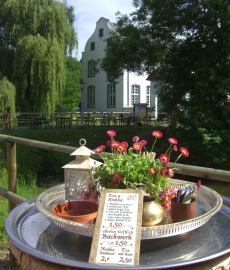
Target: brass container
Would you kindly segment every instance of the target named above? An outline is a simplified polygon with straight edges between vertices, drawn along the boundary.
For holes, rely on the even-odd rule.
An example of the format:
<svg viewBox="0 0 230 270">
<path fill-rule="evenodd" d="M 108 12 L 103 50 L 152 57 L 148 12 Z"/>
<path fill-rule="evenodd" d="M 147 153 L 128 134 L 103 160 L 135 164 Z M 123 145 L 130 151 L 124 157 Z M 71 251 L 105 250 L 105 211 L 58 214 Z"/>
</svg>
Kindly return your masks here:
<svg viewBox="0 0 230 270">
<path fill-rule="evenodd" d="M 142 227 L 149 226 L 153 226 L 159 223 L 163 220 L 165 211 L 163 206 L 158 202 L 158 200 L 150 196 L 144 196 L 143 208 L 142 219 Z"/>
</svg>

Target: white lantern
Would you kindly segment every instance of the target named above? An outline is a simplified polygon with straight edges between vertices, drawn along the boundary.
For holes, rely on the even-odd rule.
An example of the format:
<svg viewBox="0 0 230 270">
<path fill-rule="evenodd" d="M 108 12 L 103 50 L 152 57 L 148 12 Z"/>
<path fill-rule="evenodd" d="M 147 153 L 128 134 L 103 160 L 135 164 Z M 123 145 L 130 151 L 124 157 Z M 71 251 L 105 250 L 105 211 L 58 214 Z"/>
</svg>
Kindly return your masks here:
<svg viewBox="0 0 230 270">
<path fill-rule="evenodd" d="M 61 168 L 64 168 L 65 184 L 65 199 L 69 201 L 72 200 L 81 200 L 81 192 L 88 189 L 89 184 L 93 184 L 94 180 L 93 176 L 92 169 L 95 166 L 100 166 L 102 163 L 90 158 L 90 155 L 94 152 L 83 145 L 87 144 L 85 139 L 81 139 L 78 144 L 82 145 L 70 155 L 72 156 L 76 156 L 76 159 L 72 161 Z"/>
</svg>

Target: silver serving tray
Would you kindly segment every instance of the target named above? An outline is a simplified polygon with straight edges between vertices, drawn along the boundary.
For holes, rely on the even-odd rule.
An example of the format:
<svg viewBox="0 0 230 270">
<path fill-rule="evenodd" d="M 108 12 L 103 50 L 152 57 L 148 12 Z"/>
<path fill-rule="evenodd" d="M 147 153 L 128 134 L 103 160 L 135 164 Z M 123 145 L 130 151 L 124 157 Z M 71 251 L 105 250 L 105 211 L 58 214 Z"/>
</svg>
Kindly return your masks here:
<svg viewBox="0 0 230 270">
<path fill-rule="evenodd" d="M 223 206 L 219 212 L 210 219 L 207 223 L 195 230 L 179 235 L 157 239 L 153 239 L 141 241 L 140 256 L 140 262 L 139 266 L 98 265 L 94 264 L 89 264 L 88 261 L 92 240 L 92 238 L 80 235 L 66 231 L 52 223 L 35 208 L 35 198 L 29 200 L 21 204 L 10 212 L 5 221 L 5 229 L 8 236 L 15 246 L 23 251 L 37 258 L 61 265 L 83 269 L 134 270 L 167 269 L 175 267 L 190 265 L 213 259 L 230 252 L 230 236 L 229 232 L 230 224 L 230 199 L 223 196 Z"/>
<path fill-rule="evenodd" d="M 181 234 L 195 229 L 203 225 L 215 214 L 219 211 L 223 203 L 221 196 L 216 192 L 206 187 L 202 186 L 200 190 L 195 189 L 194 196 L 197 201 L 196 218 L 181 222 L 162 225 L 158 225 L 149 227 L 141 227 L 141 239 L 147 239 L 162 238 Z M 66 202 L 65 197 L 65 188 L 64 184 L 63 184 L 47 190 L 38 196 L 35 202 L 36 208 L 53 223 L 65 230 L 78 234 L 92 237 L 94 233 L 94 225 L 83 224 L 68 220 L 58 217 L 51 212 L 52 208 L 56 205 L 61 203 Z M 193 184 L 185 181 L 179 180 L 171 180 L 171 184 L 173 185 L 176 190 L 185 185 L 189 184 Z"/>
</svg>

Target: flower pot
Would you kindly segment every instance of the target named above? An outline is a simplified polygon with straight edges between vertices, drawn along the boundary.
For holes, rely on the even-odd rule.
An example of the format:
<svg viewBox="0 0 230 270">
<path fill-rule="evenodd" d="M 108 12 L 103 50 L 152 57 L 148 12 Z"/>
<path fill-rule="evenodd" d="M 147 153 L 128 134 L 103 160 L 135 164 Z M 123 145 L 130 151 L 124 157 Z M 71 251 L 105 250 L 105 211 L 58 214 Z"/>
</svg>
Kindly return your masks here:
<svg viewBox="0 0 230 270">
<path fill-rule="evenodd" d="M 142 219 L 142 226 L 153 226 L 159 223 L 163 220 L 164 216 L 164 208 L 158 201 L 158 200 L 151 196 L 144 196 L 143 208 Z"/>
<path fill-rule="evenodd" d="M 196 199 L 194 198 L 193 197 L 190 203 L 176 203 L 177 197 L 173 197 L 171 201 L 171 217 L 174 223 L 179 222 L 180 222 L 194 218 L 195 218 L 196 214 Z"/>
<path fill-rule="evenodd" d="M 86 201 L 70 201 L 72 202 L 67 202 L 57 205 L 52 208 L 52 213 L 58 217 L 73 221 L 80 223 L 89 224 L 94 224 L 97 214 L 98 208 L 98 204 L 92 202 Z"/>
</svg>

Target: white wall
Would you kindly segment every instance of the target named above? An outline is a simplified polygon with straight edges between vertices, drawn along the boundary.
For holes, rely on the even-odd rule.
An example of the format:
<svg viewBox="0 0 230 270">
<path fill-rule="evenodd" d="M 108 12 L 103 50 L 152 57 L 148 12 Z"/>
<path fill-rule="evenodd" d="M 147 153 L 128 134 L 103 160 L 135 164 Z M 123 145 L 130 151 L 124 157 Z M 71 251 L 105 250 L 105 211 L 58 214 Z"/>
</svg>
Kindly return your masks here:
<svg viewBox="0 0 230 270">
<path fill-rule="evenodd" d="M 94 76 L 96 77 L 88 77 L 88 62 L 92 60 L 96 60 L 99 58 L 103 58 L 105 54 L 104 50 L 107 44 L 106 45 L 105 39 L 109 37 L 111 31 L 114 31 L 113 24 L 107 19 L 102 17 L 97 21 L 95 30 L 91 37 L 88 40 L 85 46 L 85 50 L 82 54 L 82 77 L 85 84 L 83 95 L 83 111 L 87 111 L 90 112 L 94 110 L 98 111 L 109 112 L 111 111 L 116 112 L 120 112 L 133 111 L 133 106 L 131 106 L 131 91 L 132 85 L 140 85 L 140 103 L 146 103 L 146 87 L 151 85 L 151 82 L 146 80 L 147 76 L 138 76 L 132 73 L 128 72 L 124 72 L 123 76 L 119 79 L 119 83 L 116 86 L 116 108 L 107 108 L 107 88 L 108 82 L 106 82 L 106 76 L 105 72 L 101 71 Z M 90 85 L 95 85 L 95 108 L 88 108 L 87 95 L 87 90 Z M 90 44 L 95 41 L 95 50 L 93 51 L 90 50 Z M 103 28 L 103 37 L 99 39 L 99 29 Z M 152 95 L 151 100 L 152 98 L 151 105 L 155 99 Z"/>
</svg>

